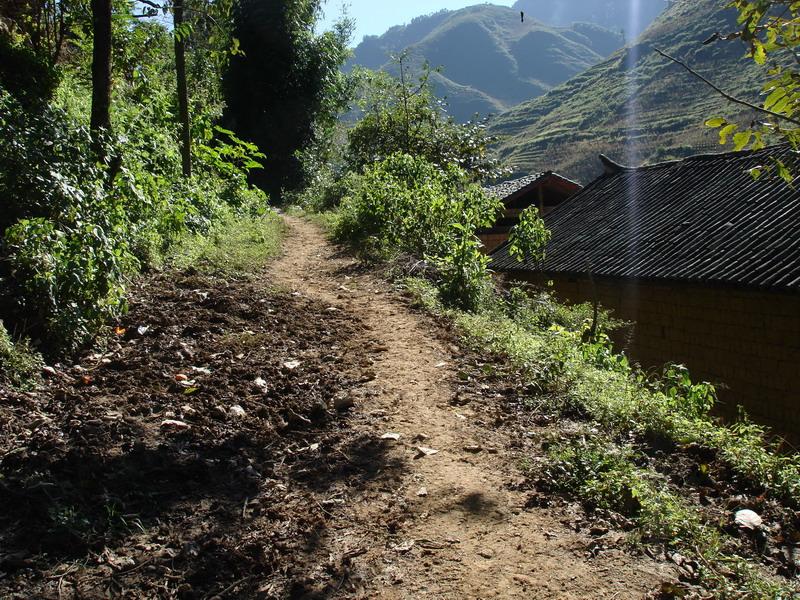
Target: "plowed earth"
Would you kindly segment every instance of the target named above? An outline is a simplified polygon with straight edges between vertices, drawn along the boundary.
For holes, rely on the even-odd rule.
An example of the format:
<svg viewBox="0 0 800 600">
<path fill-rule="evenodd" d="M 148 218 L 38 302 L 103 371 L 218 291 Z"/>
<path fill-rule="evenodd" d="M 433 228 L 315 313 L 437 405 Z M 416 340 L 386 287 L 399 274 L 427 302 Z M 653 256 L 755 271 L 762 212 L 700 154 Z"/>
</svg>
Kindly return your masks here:
<svg viewBox="0 0 800 600">
<path fill-rule="evenodd" d="M 0 388 L 0 597 L 9 598 L 536 598 L 641 598 L 678 577 L 673 564 L 625 552 L 614 531 L 592 532 L 573 505 L 542 506 L 520 480 L 516 466 L 526 448 L 503 424 L 511 419 L 504 398 L 515 392 L 501 378 L 479 377 L 487 365 L 454 344 L 445 331 L 413 311 L 393 289 L 326 242 L 312 224 L 290 218 L 284 256 L 256 278 L 229 280 L 185 272 L 160 274 L 144 280 L 132 299 L 132 310 L 118 330 L 76 366 L 58 366 L 41 389 L 26 394 Z"/>
</svg>

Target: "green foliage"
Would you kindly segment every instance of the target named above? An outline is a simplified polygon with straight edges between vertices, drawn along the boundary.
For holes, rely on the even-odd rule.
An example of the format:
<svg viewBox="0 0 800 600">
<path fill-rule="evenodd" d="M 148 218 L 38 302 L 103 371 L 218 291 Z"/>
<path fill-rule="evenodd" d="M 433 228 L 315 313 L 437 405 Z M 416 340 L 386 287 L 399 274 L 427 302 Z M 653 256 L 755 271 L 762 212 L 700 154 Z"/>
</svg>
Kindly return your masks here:
<svg viewBox="0 0 800 600">
<path fill-rule="evenodd" d="M 512 229 L 509 240 L 509 253 L 520 262 L 526 261 L 543 261 L 545 256 L 544 249 L 551 236 L 539 214 L 537 206 L 531 205 L 521 212 L 518 224 Z"/>
<path fill-rule="evenodd" d="M 86 129 L 73 127 L 62 113 L 47 109 L 39 113 L 29 113 L 0 91 L 0 174 L 0 194 L 5 198 L 7 209 L 0 220 L 0 231 L 4 231 L 2 252 L 6 259 L 3 274 L 15 291 L 18 310 L 37 324 L 38 333 L 64 347 L 83 341 L 100 322 L 124 309 L 122 279 L 133 265 L 126 241 L 128 221 L 119 198 L 106 192 L 102 170 L 88 160 L 90 139 Z"/>
<path fill-rule="evenodd" d="M 30 343 L 26 340 L 14 342 L 2 322 L 0 320 L 0 380 L 4 380 L 19 388 L 29 387 L 36 379 L 43 365 L 41 357 L 31 348 Z"/>
<path fill-rule="evenodd" d="M 17 330 L 40 340 L 49 355 L 73 350 L 90 338 L 102 323 L 126 310 L 126 280 L 139 268 L 158 264 L 169 247 L 187 235 L 200 236 L 232 213 L 262 212 L 267 201 L 262 193 L 248 189 L 248 172 L 259 167 L 263 157 L 258 148 L 217 125 L 222 111 L 220 75 L 230 50 L 230 1 L 186 0 L 190 15 L 186 38 L 192 105 L 195 170 L 193 178 L 182 178 L 177 132 L 173 34 L 157 22 L 134 18 L 130 2 L 115 2 L 113 15 L 114 51 L 113 129 L 116 135 L 105 140 L 109 158 L 107 165 L 93 162 L 88 124 L 92 31 L 86 14 L 62 3 L 70 46 L 57 65 L 59 85 L 51 102 L 49 82 L 38 78 L 29 85 L 34 102 L 26 102 L 0 87 L 0 191 L 5 207 L 0 219 L 0 278 L 5 292 L 0 315 Z M 22 14 L 14 52 L 46 66 L 52 64 L 52 57 L 36 46 L 36 29 Z"/>
<path fill-rule="evenodd" d="M 494 222 L 501 208 L 499 200 L 487 194 L 478 185 L 470 183 L 466 173 L 454 165 L 436 166 L 423 157 L 397 153 L 365 169 L 364 175 L 354 178 L 352 189 L 342 202 L 334 234 L 337 239 L 352 243 L 374 257 L 386 257 L 400 252 L 429 260 L 437 269 L 442 288 L 448 300 L 466 308 L 473 308 L 478 305 L 487 285 L 487 257 L 481 253 L 475 231 Z"/>
<path fill-rule="evenodd" d="M 360 172 L 373 163 L 384 159 L 397 152 L 419 156 L 440 167 L 454 166 L 467 172 L 474 182 L 502 175 L 503 171 L 489 149 L 495 139 L 485 134 L 486 125 L 484 121 L 459 124 L 447 115 L 444 105 L 434 97 L 430 82 L 432 70 L 426 65 L 417 82 L 412 82 L 404 54 L 396 58 L 401 77 L 397 78 L 385 72 L 356 71 L 360 89 L 358 104 L 363 116 L 348 133 L 348 147 L 345 159 L 349 170 Z"/>
<path fill-rule="evenodd" d="M 664 394 L 668 401 L 674 408 L 691 417 L 702 418 L 707 416 L 716 403 L 716 391 L 713 385 L 706 382 L 696 383 L 692 382 L 688 369 L 682 365 L 671 364 L 665 367 L 662 378 L 658 380 Z"/>
<path fill-rule="evenodd" d="M 534 286 L 521 286 L 517 285 L 510 288 L 505 310 L 510 318 L 526 327 L 530 332 L 539 332 L 550 328 L 555 325 L 571 331 L 581 331 L 593 321 L 594 309 L 590 303 L 572 304 L 566 304 L 557 300 L 553 293 L 538 288 Z M 609 312 L 601 309 L 598 313 L 598 330 L 600 334 L 613 331 L 622 325 L 622 321 L 614 320 Z"/>
<path fill-rule="evenodd" d="M 299 153 L 307 147 L 329 137 L 339 114 L 346 106 L 350 93 L 350 81 L 339 69 L 350 53 L 347 48 L 351 34 L 351 24 L 344 20 L 333 31 L 317 35 L 314 31 L 320 8 L 319 0 L 294 0 L 264 3 L 259 0 L 241 0 L 236 6 L 234 13 L 234 36 L 240 43 L 241 54 L 231 57 L 225 78 L 226 124 L 241 137 L 252 140 L 266 155 L 264 172 L 254 174 L 252 180 L 266 191 L 274 201 L 280 201 L 284 192 L 301 190 L 311 177 Z"/>
<path fill-rule="evenodd" d="M 78 213 L 75 219 L 64 222 L 42 218 L 21 220 L 6 231 L 4 243 L 8 249 L 11 278 L 21 290 L 20 299 L 21 309 L 27 314 L 36 316 L 51 338 L 63 348 L 69 348 L 71 344 L 85 341 L 103 321 L 119 316 L 125 308 L 123 277 L 126 272 L 130 272 L 130 258 L 121 234 L 101 213 L 86 217 Z"/>
<path fill-rule="evenodd" d="M 715 117 L 705 121 L 708 127 L 719 129 L 720 145 L 728 144 L 730 139 L 735 150 L 750 149 L 755 150 L 763 148 L 768 140 L 776 139 L 789 143 L 797 150 L 800 145 L 800 72 L 797 68 L 797 49 L 800 44 L 800 6 L 797 2 L 782 0 L 733 0 L 729 5 L 738 11 L 738 27 L 735 31 L 715 37 L 728 41 L 739 40 L 747 46 L 747 55 L 760 70 L 765 81 L 762 86 L 759 118 L 743 126 L 722 117 Z M 772 169 L 789 184 L 793 183 L 794 175 L 788 166 L 774 158 L 771 163 L 752 170 L 752 174 L 758 178 L 765 169 Z"/>
<path fill-rule="evenodd" d="M 52 95 L 58 83 L 58 75 L 54 67 L 49 64 L 30 49 L 22 44 L 14 41 L 11 35 L 0 32 L 0 87 L 4 88 L 22 104 L 31 107 L 47 101 Z"/>
<path fill-rule="evenodd" d="M 263 215 L 229 214 L 217 222 L 208 233 L 187 236 L 172 248 L 167 257 L 169 264 L 179 269 L 193 268 L 205 273 L 238 276 L 253 274 L 262 271 L 267 261 L 278 253 L 284 229 L 282 220 L 272 211 Z"/>
</svg>

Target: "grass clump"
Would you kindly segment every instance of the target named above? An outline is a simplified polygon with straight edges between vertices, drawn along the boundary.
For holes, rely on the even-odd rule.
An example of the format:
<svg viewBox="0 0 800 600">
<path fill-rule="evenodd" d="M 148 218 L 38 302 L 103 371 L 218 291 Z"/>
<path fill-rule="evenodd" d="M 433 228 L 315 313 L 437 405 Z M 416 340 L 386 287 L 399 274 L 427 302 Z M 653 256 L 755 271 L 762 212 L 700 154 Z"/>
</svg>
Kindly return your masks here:
<svg viewBox="0 0 800 600">
<path fill-rule="evenodd" d="M 284 222 L 275 212 L 267 212 L 262 215 L 238 215 L 231 213 L 212 227 L 208 233 L 187 236 L 171 250 L 167 260 L 170 265 L 180 269 L 195 269 L 200 272 L 217 275 L 239 276 L 255 274 L 262 269 L 267 261 L 278 254 L 284 234 Z"/>
<path fill-rule="evenodd" d="M 32 348 L 27 340 L 14 341 L 2 322 L 0 320 L 0 381 L 4 380 L 16 387 L 25 389 L 31 387 L 36 381 L 44 363 L 40 355 Z"/>
</svg>

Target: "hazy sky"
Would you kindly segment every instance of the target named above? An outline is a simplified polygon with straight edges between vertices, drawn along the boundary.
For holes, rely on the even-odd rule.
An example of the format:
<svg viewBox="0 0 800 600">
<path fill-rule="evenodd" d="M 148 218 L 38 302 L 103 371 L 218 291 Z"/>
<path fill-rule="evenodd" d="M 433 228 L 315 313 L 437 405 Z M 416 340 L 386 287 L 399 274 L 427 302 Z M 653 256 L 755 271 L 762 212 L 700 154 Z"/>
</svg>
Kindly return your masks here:
<svg viewBox="0 0 800 600">
<path fill-rule="evenodd" d="M 437 11 L 441 9 L 456 9 L 482 3 L 478 1 L 456 0 L 344 0 L 344 4 L 348 7 L 348 12 L 356 21 L 356 30 L 353 45 L 357 45 L 365 35 L 380 35 L 392 26 L 399 25 L 409 22 L 412 18 Z M 336 21 L 341 12 L 343 0 L 326 0 L 323 5 L 325 16 L 323 23 L 323 30 Z M 492 4 L 511 6 L 515 0 L 494 0 Z"/>
</svg>

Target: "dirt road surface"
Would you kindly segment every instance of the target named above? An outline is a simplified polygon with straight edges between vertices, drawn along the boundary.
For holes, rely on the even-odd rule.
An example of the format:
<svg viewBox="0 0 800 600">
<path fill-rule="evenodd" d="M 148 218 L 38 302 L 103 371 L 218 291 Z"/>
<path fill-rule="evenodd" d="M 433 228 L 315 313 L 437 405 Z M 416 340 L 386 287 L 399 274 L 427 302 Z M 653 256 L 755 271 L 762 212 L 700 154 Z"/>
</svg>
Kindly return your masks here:
<svg viewBox="0 0 800 600">
<path fill-rule="evenodd" d="M 353 259 L 333 248 L 315 226 L 299 219 L 287 218 L 290 229 L 284 255 L 273 267 L 275 281 L 296 293 L 318 299 L 333 309 L 358 315 L 368 328 L 374 359 L 371 378 L 355 408 L 358 418 L 352 424 L 373 440 L 399 433 L 399 440 L 382 439 L 372 468 L 376 471 L 371 482 L 360 489 L 342 489 L 345 507 L 330 524 L 328 546 L 334 553 L 354 555 L 349 592 L 365 598 L 418 599 L 511 598 L 642 598 L 672 576 L 665 567 L 645 558 L 635 558 L 617 549 L 588 559 L 589 536 L 569 529 L 555 512 L 542 508 L 525 508 L 530 496 L 512 489 L 518 459 L 512 440 L 486 423 L 481 412 L 453 404 L 459 367 L 459 349 L 441 338 L 427 319 L 409 309 L 387 285 L 369 274 L 361 273 Z"/>
<path fill-rule="evenodd" d="M 399 291 L 327 241 L 316 225 L 290 216 L 283 255 L 253 277 L 211 275 L 192 269 L 144 275 L 131 296 L 131 312 L 76 363 L 52 365 L 39 388 L 26 392 L 0 386 L 0 597 L 14 599 L 155 598 L 193 600 L 212 598 L 459 600 L 492 598 L 639 599 L 677 577 L 667 564 L 624 551 L 624 535 L 585 519 L 581 507 L 536 493 L 517 467 L 541 448 L 540 440 L 525 427 L 524 415 L 509 410 L 520 397 L 507 375 L 483 376 L 490 360 L 461 347 L 443 325 L 415 310 Z"/>
</svg>

